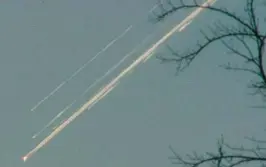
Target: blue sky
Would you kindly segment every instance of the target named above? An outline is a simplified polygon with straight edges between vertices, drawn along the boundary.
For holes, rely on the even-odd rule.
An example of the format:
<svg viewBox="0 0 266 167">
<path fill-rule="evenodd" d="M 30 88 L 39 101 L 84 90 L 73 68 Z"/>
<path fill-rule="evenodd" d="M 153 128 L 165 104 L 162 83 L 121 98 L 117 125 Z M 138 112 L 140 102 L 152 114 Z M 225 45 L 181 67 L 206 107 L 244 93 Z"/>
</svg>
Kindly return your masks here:
<svg viewBox="0 0 266 167">
<path fill-rule="evenodd" d="M 98 103 L 92 110 L 84 113 L 72 123 L 47 145 L 33 156 L 27 163 L 23 163 L 20 158 L 52 131 L 48 130 L 35 140 L 31 139 L 32 135 L 41 128 L 66 105 L 79 96 L 86 88 L 90 84 L 104 73 L 129 52 L 150 32 L 154 34 L 150 40 L 145 44 L 117 70 L 98 85 L 74 106 L 64 117 L 71 115 L 77 108 L 85 102 L 100 88 L 127 66 L 165 33 L 184 18 L 189 13 L 185 12 L 169 17 L 166 21 L 155 25 L 148 22 L 148 10 L 158 2 L 154 0 L 143 1 L 117 0 L 106 1 L 98 0 L 91 1 L 79 0 L 74 1 L 66 0 L 43 1 L 29 0 L 20 1 L 16 0 L 0 1 L 1 41 L 0 72 L 1 76 L 0 113 L 0 129 L 1 135 L 0 166 L 11 167 L 26 166 L 30 167 L 63 166 L 67 167 L 74 166 L 84 167 L 91 166 L 99 167 L 168 166 L 174 166 L 167 158 L 172 155 L 168 148 L 170 144 L 179 152 L 214 150 L 217 138 L 222 134 L 232 143 L 242 142 L 245 135 L 261 135 L 265 126 L 263 111 L 248 108 L 252 105 L 261 104 L 259 98 L 248 95 L 247 83 L 250 79 L 249 74 L 229 72 L 217 67 L 229 60 L 237 61 L 237 59 L 226 54 L 223 46 L 217 43 L 200 55 L 185 72 L 175 77 L 175 66 L 171 64 L 162 64 L 154 57 L 147 62 L 139 66 L 129 75 L 122 80 L 112 93 Z M 126 29 L 129 25 L 133 25 L 133 29 L 85 69 L 76 77 L 42 105 L 33 114 L 30 110 L 34 105 L 70 75 L 89 58 L 93 56 L 110 41 Z M 200 35 L 198 29 L 220 17 L 203 12 L 184 32 L 175 34 L 167 43 L 179 49 L 190 47 Z M 243 12 L 238 8 L 242 1 L 231 1 L 227 0 L 222 2 L 218 1 L 216 5 L 229 5 L 233 11 Z M 167 50 L 162 46 L 157 50 L 156 54 L 168 54 Z"/>
</svg>

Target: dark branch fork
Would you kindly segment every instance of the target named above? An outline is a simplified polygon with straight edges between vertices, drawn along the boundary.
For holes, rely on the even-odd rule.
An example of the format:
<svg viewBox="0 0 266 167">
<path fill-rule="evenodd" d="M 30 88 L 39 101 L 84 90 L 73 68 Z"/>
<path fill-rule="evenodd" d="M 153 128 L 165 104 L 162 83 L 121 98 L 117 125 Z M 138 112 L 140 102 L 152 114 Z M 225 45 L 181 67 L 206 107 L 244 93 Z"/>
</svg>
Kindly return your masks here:
<svg viewBox="0 0 266 167">
<path fill-rule="evenodd" d="M 228 50 L 244 59 L 246 64 L 251 64 L 254 68 L 245 68 L 233 67 L 229 65 L 224 65 L 225 69 L 240 71 L 250 72 L 258 77 L 260 81 L 252 83 L 251 87 L 256 89 L 255 93 L 259 93 L 266 97 L 266 76 L 265 71 L 263 65 L 263 54 L 265 54 L 266 40 L 266 32 L 264 35 L 259 28 L 259 20 L 256 16 L 254 4 L 254 0 L 247 0 L 245 10 L 247 15 L 247 19 L 238 16 L 233 12 L 231 12 L 224 8 L 220 8 L 209 6 L 202 6 L 195 0 L 193 2 L 193 4 L 186 4 L 183 0 L 179 0 L 179 5 L 174 5 L 171 0 L 167 0 L 167 6 L 171 6 L 168 10 L 162 5 L 164 4 L 159 5 L 161 9 L 162 13 L 156 16 L 157 17 L 157 21 L 161 21 L 171 14 L 178 11 L 187 9 L 200 8 L 204 8 L 206 11 L 215 12 L 222 15 L 227 17 L 235 22 L 239 26 L 232 26 L 224 25 L 220 22 L 216 23 L 214 28 L 209 26 L 209 30 L 212 34 L 212 36 L 208 35 L 203 31 L 201 31 L 205 41 L 198 41 L 197 45 L 194 49 L 181 53 L 175 50 L 168 46 L 168 48 L 174 57 L 156 56 L 163 62 L 175 62 L 177 65 L 177 72 L 181 71 L 188 67 L 195 58 L 205 49 L 210 45 L 218 41 L 223 43 Z M 235 48 L 225 42 L 226 39 L 233 39 L 239 41 L 243 46 L 246 49 L 247 53 L 245 54 L 238 49 Z M 248 39 L 254 41 L 256 45 L 256 53 L 254 53 L 246 41 Z"/>
<path fill-rule="evenodd" d="M 204 155 L 200 155 L 195 152 L 191 155 L 187 154 L 185 159 L 177 153 L 172 147 L 173 146 L 169 146 L 169 148 L 173 154 L 173 156 L 168 158 L 173 161 L 172 162 L 173 164 L 177 164 L 182 165 L 185 167 L 198 167 L 207 164 L 217 167 L 233 167 L 238 166 L 243 164 L 252 163 L 256 162 L 262 166 L 266 166 L 266 160 L 265 153 L 266 149 L 261 146 L 262 144 L 266 144 L 266 141 L 259 141 L 253 138 L 248 138 L 249 140 L 258 145 L 257 147 L 250 149 L 248 149 L 242 146 L 238 147 L 233 147 L 229 144 L 225 143 L 223 137 L 221 137 L 217 144 L 217 153 L 212 153 L 208 152 Z"/>
<path fill-rule="evenodd" d="M 263 59 L 265 55 L 266 39 L 266 32 L 259 27 L 260 21 L 257 15 L 256 15 L 255 0 L 246 0 L 245 11 L 247 18 L 240 17 L 224 8 L 219 8 L 211 6 L 202 6 L 195 0 L 193 2 L 193 4 L 187 4 L 182 0 L 178 0 L 179 5 L 174 5 L 170 0 L 166 0 L 168 5 L 168 9 L 162 4 L 160 5 L 162 13 L 156 16 L 158 21 L 161 21 L 171 14 L 181 10 L 199 8 L 204 8 L 206 11 L 215 12 L 232 20 L 237 25 L 225 25 L 220 22 L 216 22 L 213 27 L 209 26 L 210 35 L 201 30 L 201 34 L 204 36 L 204 41 L 199 41 L 195 48 L 182 53 L 173 49 L 173 48 L 167 45 L 168 48 L 171 53 L 172 57 L 156 56 L 163 62 L 173 62 L 177 64 L 177 72 L 181 71 L 188 67 L 195 58 L 205 49 L 215 42 L 220 42 L 233 54 L 238 56 L 243 59 L 245 64 L 251 65 L 251 68 L 243 67 L 234 67 L 229 64 L 222 66 L 229 70 L 232 70 L 248 72 L 256 76 L 259 79 L 250 86 L 255 88 L 256 92 L 262 95 L 266 100 L 266 77 L 263 65 Z M 234 147 L 224 142 L 223 136 L 218 142 L 217 147 L 218 148 L 216 153 L 212 153 L 208 152 L 204 155 L 195 153 L 185 156 L 185 158 L 176 153 L 171 145 L 169 148 L 173 154 L 173 157 L 170 157 L 174 164 L 179 164 L 185 167 L 199 167 L 208 164 L 217 167 L 234 167 L 246 164 L 254 166 L 259 165 L 261 167 L 266 167 L 266 140 L 258 140 L 253 137 L 252 138 L 248 137 L 246 139 L 256 146 L 250 148 L 246 148 L 243 146 Z M 238 41 L 244 49 L 238 49 L 228 42 L 228 40 Z M 255 44 L 256 48 L 252 48 L 248 42 L 252 41 Z M 264 16 L 265 22 L 266 25 L 266 16 Z M 266 10 L 266 0 L 265 2 L 265 12 Z"/>
</svg>

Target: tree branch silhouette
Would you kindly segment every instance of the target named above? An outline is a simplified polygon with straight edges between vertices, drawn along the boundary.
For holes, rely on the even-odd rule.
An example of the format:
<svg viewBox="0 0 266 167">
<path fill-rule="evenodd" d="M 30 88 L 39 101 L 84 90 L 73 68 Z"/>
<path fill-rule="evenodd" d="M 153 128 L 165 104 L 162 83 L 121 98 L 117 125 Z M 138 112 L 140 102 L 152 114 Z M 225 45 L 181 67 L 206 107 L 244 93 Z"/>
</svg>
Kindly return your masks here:
<svg viewBox="0 0 266 167">
<path fill-rule="evenodd" d="M 158 5 L 161 10 L 161 14 L 155 16 L 157 22 L 164 20 L 168 16 L 178 11 L 191 9 L 198 8 L 203 8 L 207 11 L 215 13 L 227 18 L 234 22 L 235 25 L 226 25 L 220 21 L 216 21 L 214 25 L 208 27 L 207 31 L 200 30 L 201 33 L 205 40 L 198 40 L 197 45 L 187 50 L 182 52 L 175 50 L 168 45 L 167 46 L 172 55 L 167 57 L 163 55 L 156 56 L 163 62 L 175 62 L 177 65 L 177 73 L 182 71 L 189 66 L 196 57 L 200 55 L 202 51 L 208 48 L 212 43 L 221 42 L 229 50 L 231 54 L 237 55 L 243 59 L 245 64 L 251 65 L 250 68 L 242 67 L 237 67 L 233 66 L 229 63 L 221 66 L 228 70 L 249 72 L 257 77 L 256 81 L 253 81 L 249 87 L 254 88 L 255 90 L 254 94 L 259 94 L 266 99 L 266 76 L 264 67 L 263 62 L 263 55 L 265 55 L 266 37 L 266 31 L 259 26 L 261 22 L 259 18 L 256 14 L 255 0 L 246 0 L 245 11 L 247 17 L 239 16 L 235 13 L 230 11 L 225 8 L 221 8 L 215 7 L 209 5 L 205 6 L 201 5 L 197 0 L 193 0 L 193 4 L 188 4 L 182 0 L 176 0 L 180 3 L 175 6 L 171 0 L 166 0 L 166 4 L 162 4 Z M 228 44 L 233 41 L 234 42 L 239 42 L 245 50 L 245 52 L 240 49 L 233 47 L 233 44 Z M 249 42 L 255 43 L 256 49 L 251 49 Z M 263 23 L 265 24 L 266 15 Z"/>
<path fill-rule="evenodd" d="M 199 30 L 203 37 L 203 40 L 198 40 L 196 45 L 184 51 L 177 51 L 167 44 L 167 47 L 170 52 L 170 56 L 158 55 L 156 56 L 163 62 L 173 62 L 177 64 L 176 69 L 178 73 L 189 67 L 196 57 L 200 56 L 204 50 L 210 47 L 213 43 L 221 42 L 229 52 L 227 54 L 232 54 L 237 56 L 243 60 L 242 66 L 232 66 L 230 62 L 225 65 L 220 66 L 228 70 L 247 72 L 255 76 L 256 78 L 249 87 L 255 89 L 254 94 L 259 94 L 266 99 L 266 74 L 263 59 L 265 59 L 266 35 L 266 29 L 262 28 L 261 24 L 266 24 L 266 15 L 259 15 L 256 13 L 257 9 L 255 4 L 256 0 L 246 0 L 244 9 L 245 13 L 245 16 L 240 16 L 233 12 L 225 8 L 214 7 L 209 5 L 205 6 L 201 5 L 197 0 L 193 0 L 193 4 L 189 4 L 182 0 L 176 0 L 178 4 L 174 4 L 171 0 L 167 0 L 163 5 L 162 1 L 158 6 L 161 10 L 160 14 L 156 13 L 156 22 L 159 22 L 165 19 L 172 14 L 182 10 L 202 8 L 209 12 L 215 13 L 222 17 L 224 17 L 233 22 L 228 25 L 218 20 L 213 24 L 208 26 L 207 31 Z M 250 141 L 255 146 L 251 148 L 247 148 L 243 146 L 234 147 L 226 143 L 222 136 L 217 145 L 217 153 L 208 152 L 204 154 L 195 153 L 184 156 L 179 155 L 170 145 L 169 148 L 174 155 L 168 159 L 171 159 L 173 164 L 179 164 L 185 167 L 196 167 L 205 166 L 206 164 L 217 167 L 237 167 L 246 164 L 266 167 L 266 141 L 248 137 L 245 138 Z M 240 45 L 242 49 L 234 46 L 235 41 Z M 260 5 L 266 9 L 266 2 Z"/>
<path fill-rule="evenodd" d="M 218 167 L 234 167 L 246 164 L 252 164 L 250 163 L 258 164 L 262 167 L 266 167 L 266 141 L 258 140 L 254 138 L 246 138 L 249 140 L 254 144 L 256 144 L 257 145 L 253 148 L 246 148 L 243 146 L 234 147 L 225 142 L 223 137 L 221 137 L 221 138 L 217 143 L 217 153 L 207 152 L 204 154 L 199 155 L 198 153 L 194 152 L 193 154 L 189 154 L 185 156 L 187 158 L 184 158 L 175 151 L 172 147 L 173 146 L 169 146 L 169 148 L 173 154 L 173 156 L 169 157 L 173 164 L 178 164 L 183 166 L 184 167 L 199 167 L 207 164 L 208 165 Z"/>
</svg>

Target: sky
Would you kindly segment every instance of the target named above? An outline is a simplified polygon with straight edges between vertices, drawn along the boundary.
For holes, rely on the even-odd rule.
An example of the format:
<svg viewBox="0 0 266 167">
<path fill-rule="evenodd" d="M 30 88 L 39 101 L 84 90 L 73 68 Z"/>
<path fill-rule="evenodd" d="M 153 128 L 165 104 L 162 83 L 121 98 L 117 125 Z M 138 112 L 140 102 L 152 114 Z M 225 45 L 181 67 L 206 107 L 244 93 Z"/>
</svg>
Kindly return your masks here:
<svg viewBox="0 0 266 167">
<path fill-rule="evenodd" d="M 9 167 L 33 167 L 60 166 L 69 167 L 76 166 L 115 167 L 174 166 L 168 158 L 173 155 L 167 146 L 171 145 L 178 152 L 184 154 L 193 151 L 215 151 L 216 141 L 222 133 L 230 143 L 236 144 L 244 141 L 244 136 L 262 136 L 265 125 L 264 119 L 266 114 L 261 110 L 249 108 L 261 103 L 260 99 L 247 94 L 251 92 L 247 87 L 250 76 L 245 73 L 229 72 L 217 66 L 231 60 L 237 62 L 237 58 L 227 55 L 222 45 L 218 43 L 204 51 L 191 65 L 188 69 L 176 76 L 174 64 L 162 64 L 154 57 L 141 64 L 128 75 L 123 78 L 114 90 L 92 108 L 82 114 L 48 144 L 40 150 L 25 163 L 20 158 L 33 148 L 46 136 L 53 130 L 49 129 L 33 140 L 32 135 L 38 131 L 67 105 L 77 98 L 91 84 L 100 77 L 142 41 L 148 34 L 152 34 L 148 40 L 138 48 L 135 53 L 111 74 L 99 83 L 73 106 L 56 124 L 68 117 L 122 70 L 130 64 L 154 43 L 174 26 L 184 19 L 190 13 L 186 11 L 175 14 L 164 21 L 156 24 L 149 22 L 149 10 L 156 4 L 156 0 L 139 1 L 119 0 L 93 0 L 89 1 L 81 0 L 41 0 L 2 0 L 0 4 L 0 15 L 1 25 L 0 30 L 1 40 L 0 73 L 1 77 L 0 112 L 0 166 Z M 184 31 L 174 34 L 166 43 L 177 49 L 190 48 L 200 36 L 199 29 L 214 22 L 219 16 L 215 14 L 211 15 L 207 12 L 202 12 Z M 48 94 L 89 59 L 94 56 L 112 40 L 121 34 L 128 26 L 133 26 L 125 35 L 100 55 L 69 82 L 32 112 L 31 108 Z M 243 1 L 218 0 L 215 5 L 227 6 L 236 12 L 243 13 L 241 7 Z M 170 54 L 163 44 L 154 54 Z"/>
</svg>

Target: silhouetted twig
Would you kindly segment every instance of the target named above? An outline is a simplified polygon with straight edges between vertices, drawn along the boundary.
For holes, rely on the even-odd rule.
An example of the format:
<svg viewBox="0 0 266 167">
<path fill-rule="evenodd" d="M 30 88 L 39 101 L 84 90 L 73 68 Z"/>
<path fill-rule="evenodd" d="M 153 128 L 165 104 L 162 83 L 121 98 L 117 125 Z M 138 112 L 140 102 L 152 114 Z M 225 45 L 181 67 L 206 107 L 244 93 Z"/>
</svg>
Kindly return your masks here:
<svg viewBox="0 0 266 167">
<path fill-rule="evenodd" d="M 266 148 L 261 145 L 266 144 L 266 141 L 258 141 L 252 138 L 252 142 L 257 144 L 257 146 L 253 148 L 246 148 L 243 146 L 234 147 L 224 142 L 224 140 L 222 136 L 221 138 L 217 143 L 217 151 L 216 153 L 206 152 L 204 156 L 204 154 L 199 155 L 198 153 L 194 152 L 193 154 L 189 154 L 185 156 L 185 158 L 178 154 L 172 147 L 173 146 L 169 146 L 169 148 L 173 154 L 173 156 L 168 158 L 172 161 L 173 164 L 178 164 L 183 166 L 184 167 L 194 167 L 205 166 L 206 164 L 217 167 L 234 167 L 246 164 L 250 164 L 253 163 L 253 165 L 258 164 L 262 167 L 266 165 Z"/>
<path fill-rule="evenodd" d="M 255 75 L 258 79 L 252 82 L 250 86 L 255 89 L 254 94 L 260 94 L 264 97 L 266 97 L 266 76 L 265 71 L 263 65 L 263 55 L 265 54 L 266 40 L 266 31 L 258 26 L 262 23 L 256 15 L 255 0 L 246 0 L 245 11 L 247 17 L 239 16 L 235 13 L 230 11 L 225 8 L 221 8 L 210 6 L 203 6 L 196 0 L 194 0 L 192 4 L 188 4 L 183 0 L 175 0 L 179 2 L 178 6 L 170 0 L 166 0 L 166 4 L 159 5 L 161 10 L 161 14 L 156 16 L 157 21 L 161 21 L 173 13 L 183 10 L 198 8 L 203 8 L 207 11 L 216 13 L 231 20 L 237 24 L 231 25 L 226 25 L 220 21 L 218 21 L 214 24 L 212 26 L 208 26 L 208 31 L 199 30 L 204 38 L 204 40 L 198 41 L 196 46 L 189 48 L 193 48 L 182 52 L 175 50 L 168 46 L 168 48 L 171 52 L 171 56 L 157 56 L 161 61 L 166 62 L 175 62 L 177 65 L 177 72 L 181 71 L 188 67 L 195 58 L 200 55 L 202 51 L 206 49 L 212 44 L 216 42 L 222 42 L 226 48 L 230 51 L 230 53 L 238 56 L 243 59 L 245 64 L 248 64 L 250 68 L 242 67 L 233 67 L 229 64 L 221 66 L 229 70 L 249 72 Z M 242 45 L 244 49 L 240 49 L 233 46 L 234 45 L 227 40 L 238 42 Z M 250 42 L 253 42 L 257 48 L 252 50 L 251 47 Z M 265 10 L 266 12 L 266 5 Z"/>
<path fill-rule="evenodd" d="M 161 14 L 156 16 L 156 21 L 161 21 L 173 13 L 183 10 L 199 8 L 204 8 L 206 11 L 218 14 L 222 17 L 226 17 L 234 23 L 227 26 L 219 20 L 214 23 L 216 24 L 209 25 L 207 31 L 200 30 L 204 40 L 199 40 L 196 45 L 185 51 L 180 52 L 167 45 L 168 50 L 171 52 L 170 58 L 163 55 L 156 56 L 163 62 L 174 62 L 177 66 L 177 72 L 179 72 L 190 66 L 193 61 L 198 56 L 213 43 L 220 42 L 228 49 L 229 53 L 238 56 L 243 60 L 244 64 L 240 66 L 232 65 L 229 60 L 229 64 L 222 65 L 225 69 L 230 70 L 247 72 L 255 76 L 257 79 L 251 83 L 250 87 L 255 90 L 254 94 L 259 94 L 266 99 L 266 76 L 263 61 L 265 55 L 266 39 L 266 29 L 259 25 L 262 24 L 266 24 L 266 12 L 264 12 L 265 16 L 257 15 L 256 13 L 255 0 L 246 0 L 245 11 L 246 16 L 239 16 L 235 13 L 224 8 L 220 8 L 211 6 L 203 6 L 196 0 L 191 4 L 186 3 L 185 0 L 172 0 L 180 3 L 176 4 L 170 0 L 166 0 L 166 4 L 160 4 Z M 252 137 L 246 137 L 246 139 L 250 141 L 255 146 L 251 148 L 247 148 L 241 145 L 236 147 L 225 143 L 223 137 L 217 143 L 217 153 L 206 152 L 205 154 L 199 154 L 195 152 L 184 157 L 179 155 L 170 145 L 169 148 L 174 155 L 170 158 L 174 164 L 179 164 L 185 167 L 195 167 L 204 166 L 207 164 L 217 167 L 233 167 L 240 166 L 244 164 L 254 165 L 258 165 L 261 167 L 266 167 L 266 140 L 259 140 Z M 242 47 L 241 49 L 233 45 L 237 41 Z M 260 6 L 265 8 L 266 11 L 266 1 Z M 264 19 L 260 19 L 258 16 L 262 17 Z"/>
</svg>

